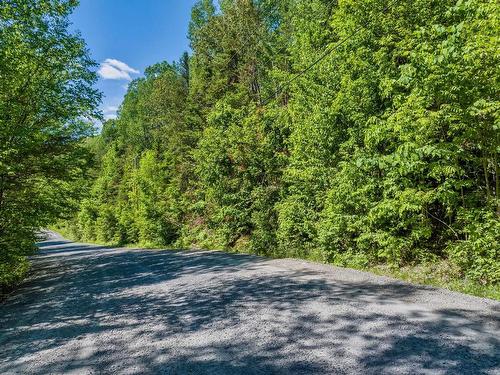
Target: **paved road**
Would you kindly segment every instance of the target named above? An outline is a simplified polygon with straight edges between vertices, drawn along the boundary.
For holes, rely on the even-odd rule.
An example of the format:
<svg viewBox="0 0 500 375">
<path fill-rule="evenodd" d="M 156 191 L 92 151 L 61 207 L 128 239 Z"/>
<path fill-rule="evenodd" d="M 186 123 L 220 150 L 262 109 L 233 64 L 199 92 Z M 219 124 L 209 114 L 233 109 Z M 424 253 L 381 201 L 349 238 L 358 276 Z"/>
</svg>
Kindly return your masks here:
<svg viewBox="0 0 500 375">
<path fill-rule="evenodd" d="M 500 374 L 500 303 L 430 288 L 413 286 L 364 273 L 292 260 L 271 260 L 253 256 L 206 252 L 153 251 L 124 249 L 109 249 L 52 238 L 40 244 L 41 252 L 34 260 L 33 274 L 26 284 L 0 307 L 0 374 L 389 374 Z"/>
</svg>

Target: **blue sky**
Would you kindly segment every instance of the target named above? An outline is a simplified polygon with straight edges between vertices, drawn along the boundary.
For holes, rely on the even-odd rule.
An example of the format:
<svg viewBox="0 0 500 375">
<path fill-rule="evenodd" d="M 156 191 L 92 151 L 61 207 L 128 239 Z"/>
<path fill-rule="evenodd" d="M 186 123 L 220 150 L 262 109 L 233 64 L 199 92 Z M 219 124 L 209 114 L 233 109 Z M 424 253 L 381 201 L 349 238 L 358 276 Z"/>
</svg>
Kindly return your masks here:
<svg viewBox="0 0 500 375">
<path fill-rule="evenodd" d="M 104 93 L 102 109 L 106 118 L 114 117 L 126 91 L 127 84 L 133 79 L 141 76 L 146 67 L 158 62 L 166 60 L 170 62 L 178 59 L 184 51 L 188 50 L 187 31 L 192 7 L 196 0 L 80 0 L 80 5 L 71 17 L 74 29 L 79 30 L 85 40 L 94 60 L 100 63 L 100 78 L 97 86 Z"/>
</svg>

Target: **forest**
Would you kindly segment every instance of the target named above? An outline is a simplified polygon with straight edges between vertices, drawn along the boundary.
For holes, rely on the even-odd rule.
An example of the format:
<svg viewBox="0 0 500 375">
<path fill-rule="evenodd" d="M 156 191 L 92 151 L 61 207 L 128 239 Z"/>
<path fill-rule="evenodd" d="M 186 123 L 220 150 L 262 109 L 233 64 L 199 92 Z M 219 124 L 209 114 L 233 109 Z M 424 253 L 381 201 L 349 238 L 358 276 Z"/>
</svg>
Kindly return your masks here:
<svg viewBox="0 0 500 375">
<path fill-rule="evenodd" d="M 431 275 L 474 285 L 498 287 L 500 279 L 500 51 L 498 3 L 490 0 L 222 0 L 216 5 L 210 0 L 199 0 L 192 10 L 188 36 L 192 48 L 175 62 L 159 62 L 146 69 L 144 76 L 131 82 L 116 119 L 105 121 L 100 132 L 93 130 L 98 114 L 99 93 L 93 88 L 96 67 L 79 36 L 68 32 L 67 18 L 78 2 L 46 1 L 27 1 L 24 9 L 7 0 L 0 5 L 0 284 L 14 283 L 26 270 L 38 229 L 56 224 L 64 234 L 80 241 L 166 248 L 200 248 L 242 252 L 274 257 L 300 258 L 360 269 L 426 269 Z"/>
</svg>

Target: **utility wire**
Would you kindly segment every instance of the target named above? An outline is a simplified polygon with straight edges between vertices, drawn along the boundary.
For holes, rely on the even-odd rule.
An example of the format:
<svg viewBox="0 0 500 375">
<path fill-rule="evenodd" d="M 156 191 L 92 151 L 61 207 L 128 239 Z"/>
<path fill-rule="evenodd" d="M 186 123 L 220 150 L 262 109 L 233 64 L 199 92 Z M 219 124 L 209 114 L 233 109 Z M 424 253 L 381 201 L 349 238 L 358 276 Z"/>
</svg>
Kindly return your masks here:
<svg viewBox="0 0 500 375">
<path fill-rule="evenodd" d="M 339 41 L 335 44 L 326 48 L 322 54 L 308 66 L 292 76 L 290 79 L 279 85 L 275 92 L 264 100 L 260 100 L 260 107 L 264 107 L 284 92 L 289 85 L 311 70 L 341 46 L 367 27 L 367 23 L 360 26 L 353 32 Z M 398 1 L 396 0 L 389 2 L 382 11 L 384 13 Z M 241 49 L 241 51 L 245 50 L 255 40 L 248 39 Z M 230 58 L 230 62 L 233 62 L 236 57 L 237 57 L 238 51 L 232 51 Z M 324 6 L 331 6 L 339 0 L 331 0 Z M 287 46 L 286 46 L 278 51 L 280 52 L 286 50 Z M 273 10 L 277 10 L 276 6 Z M 270 62 L 268 58 L 266 62 Z"/>
<path fill-rule="evenodd" d="M 338 48 L 361 31 L 367 27 L 367 24 L 358 27 L 354 32 L 347 36 L 343 38 L 338 42 L 331 47 L 327 47 L 325 51 L 312 63 L 301 71 L 297 73 L 283 84 L 281 84 L 277 91 L 263 102 L 262 107 L 266 106 L 271 101 L 283 93 L 286 88 L 292 83 L 300 77 L 308 72 L 322 61 Z M 382 11 L 384 14 L 397 0 L 390 2 Z"/>
<path fill-rule="evenodd" d="M 255 40 L 248 37 L 246 41 L 240 49 L 243 53 L 253 42 L 254 44 Z M 230 63 L 232 63 L 237 56 L 238 55 L 238 51 L 232 51 L 231 54 L 230 59 Z M 323 6 L 328 7 L 333 5 L 339 1 L 337 0 L 331 0 Z M 276 52 L 280 54 L 288 49 L 288 46 L 285 45 Z M 279 8 L 280 7 L 276 6 L 272 8 L 271 7 L 271 11 L 279 11 Z M 269 63 L 270 62 L 272 58 L 265 57 L 265 63 Z"/>
<path fill-rule="evenodd" d="M 247 39 L 240 48 L 239 51 L 231 51 L 229 58 L 229 66 L 235 61 L 239 54 L 244 54 L 246 50 L 253 45 L 257 46 L 261 43 L 259 42 L 256 43 L 255 39 L 248 37 L 248 34 L 246 34 Z M 270 100 L 274 97 L 280 95 L 285 87 L 281 88 L 282 85 L 278 85 L 278 86 L 273 95 L 268 97 L 266 100 L 259 99 L 259 106 L 263 106 L 267 105 Z M 337 0 L 329 0 L 327 3 L 323 4 L 326 7 L 330 7 L 339 1 Z M 285 45 L 275 53 L 279 55 L 287 50 L 290 46 Z M 262 56 L 266 65 L 274 58 L 272 57 Z M 273 6 L 270 10 L 279 12 L 279 6 Z M 258 66 L 255 67 L 258 69 Z"/>
</svg>

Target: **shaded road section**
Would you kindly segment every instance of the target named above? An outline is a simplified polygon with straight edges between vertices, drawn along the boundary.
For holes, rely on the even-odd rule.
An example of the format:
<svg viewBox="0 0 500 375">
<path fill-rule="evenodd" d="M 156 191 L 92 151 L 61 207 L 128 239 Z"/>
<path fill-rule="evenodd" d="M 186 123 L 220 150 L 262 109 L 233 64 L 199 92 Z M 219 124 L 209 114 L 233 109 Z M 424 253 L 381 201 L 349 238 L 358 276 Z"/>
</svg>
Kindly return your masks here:
<svg viewBox="0 0 500 375">
<path fill-rule="evenodd" d="M 294 260 L 274 260 L 253 256 L 210 252 L 115 249 L 75 243 L 55 237 L 39 244 L 40 252 L 33 260 L 33 272 L 28 281 L 0 307 L 0 374 L 500 374 L 500 303 L 433 288 L 412 285 L 371 274 Z"/>
</svg>

